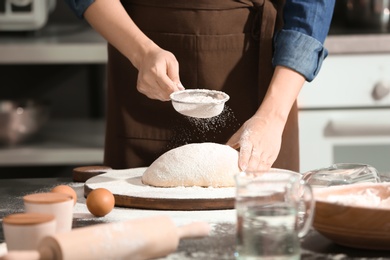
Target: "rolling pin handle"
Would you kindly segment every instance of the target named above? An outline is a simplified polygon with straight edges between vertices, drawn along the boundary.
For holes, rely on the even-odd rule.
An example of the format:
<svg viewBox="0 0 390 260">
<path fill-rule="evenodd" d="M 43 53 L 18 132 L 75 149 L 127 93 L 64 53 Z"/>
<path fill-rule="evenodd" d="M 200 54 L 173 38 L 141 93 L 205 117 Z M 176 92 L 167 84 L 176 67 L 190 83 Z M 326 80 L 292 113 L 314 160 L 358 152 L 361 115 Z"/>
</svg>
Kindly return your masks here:
<svg viewBox="0 0 390 260">
<path fill-rule="evenodd" d="M 0 260 L 42 260 L 39 252 L 34 250 L 24 250 L 18 251 L 20 250 L 16 250 L 14 251 L 10 251 L 6 254 L 2 256 L 0 256 Z"/>
<path fill-rule="evenodd" d="M 211 228 L 209 224 L 205 222 L 194 222 L 184 225 L 178 227 L 178 233 L 179 239 L 192 238 L 198 238 L 208 236 L 210 233 Z"/>
</svg>

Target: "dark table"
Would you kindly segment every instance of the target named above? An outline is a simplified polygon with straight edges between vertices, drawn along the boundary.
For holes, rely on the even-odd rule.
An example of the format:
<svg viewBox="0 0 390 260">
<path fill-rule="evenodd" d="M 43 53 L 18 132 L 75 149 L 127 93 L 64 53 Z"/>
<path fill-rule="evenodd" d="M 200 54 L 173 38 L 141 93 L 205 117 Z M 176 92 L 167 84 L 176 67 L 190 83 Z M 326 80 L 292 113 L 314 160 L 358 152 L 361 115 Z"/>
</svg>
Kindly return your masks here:
<svg viewBox="0 0 390 260">
<path fill-rule="evenodd" d="M 177 251 L 163 259 L 171 260 L 180 259 L 180 260 L 191 259 L 207 259 L 211 260 L 234 259 L 235 232 L 234 215 L 234 210 L 218 211 L 189 212 L 159 211 L 141 210 L 125 208 L 116 208 L 106 216 L 101 218 L 97 218 L 90 215 L 85 206 L 85 199 L 83 195 L 83 184 L 72 182 L 70 178 L 33 178 L 29 179 L 6 179 L 0 180 L 0 218 L 13 213 L 24 211 L 22 197 L 27 194 L 41 192 L 46 192 L 55 186 L 61 184 L 66 184 L 72 186 L 76 191 L 78 195 L 78 202 L 75 207 L 73 224 L 73 228 L 81 227 L 100 223 L 116 221 L 133 217 L 139 217 L 157 214 L 168 214 L 180 221 L 194 219 L 198 216 L 203 216 L 201 220 L 208 219 L 213 228 L 210 236 L 202 239 L 191 239 L 181 240 Z M 379 260 L 386 259 L 390 259 L 390 251 L 374 251 L 357 249 L 340 246 L 327 239 L 313 230 L 302 240 L 302 259 L 335 259 L 339 260 L 350 259 L 374 259 Z M 0 243 L 4 243 L 4 239 L 2 227 L 0 227 Z M 224 216 L 226 216 L 226 221 L 223 220 Z M 218 220 L 212 217 L 217 216 Z"/>
</svg>

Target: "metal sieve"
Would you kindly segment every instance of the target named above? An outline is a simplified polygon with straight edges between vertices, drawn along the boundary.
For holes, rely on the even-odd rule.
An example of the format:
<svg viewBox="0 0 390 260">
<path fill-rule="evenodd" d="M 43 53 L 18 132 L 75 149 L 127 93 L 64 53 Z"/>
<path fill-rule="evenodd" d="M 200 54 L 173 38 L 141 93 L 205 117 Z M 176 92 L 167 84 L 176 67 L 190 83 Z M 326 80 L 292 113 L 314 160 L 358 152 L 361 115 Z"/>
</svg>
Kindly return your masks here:
<svg viewBox="0 0 390 260">
<path fill-rule="evenodd" d="M 212 90 L 204 89 L 189 89 L 185 90 L 174 92 L 170 95 L 171 101 L 173 106 L 176 111 L 186 116 L 198 118 L 209 118 L 217 116 L 222 112 L 224 108 L 225 102 L 229 100 L 230 96 L 221 91 Z"/>
</svg>

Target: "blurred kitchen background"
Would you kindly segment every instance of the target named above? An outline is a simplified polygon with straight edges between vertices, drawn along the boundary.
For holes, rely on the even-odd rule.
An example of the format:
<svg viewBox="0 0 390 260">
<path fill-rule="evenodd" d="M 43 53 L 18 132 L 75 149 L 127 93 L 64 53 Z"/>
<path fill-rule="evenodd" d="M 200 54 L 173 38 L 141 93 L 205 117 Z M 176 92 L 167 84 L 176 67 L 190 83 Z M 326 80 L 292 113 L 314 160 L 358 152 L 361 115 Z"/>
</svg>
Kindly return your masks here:
<svg viewBox="0 0 390 260">
<path fill-rule="evenodd" d="M 94 165 L 101 165 L 103 157 L 104 125 L 104 102 L 106 51 L 106 42 L 85 23 L 76 17 L 62 0 L 0 0 L 0 74 L 1 79 L 0 98 L 4 103 L 0 103 L 1 115 L 0 120 L 2 146 L 0 148 L 0 176 L 4 178 L 23 177 L 71 176 L 72 169 L 77 166 Z M 8 100 L 26 103 L 25 99 L 34 101 L 24 107 L 24 116 L 10 108 Z M 48 119 L 40 129 L 31 120 L 42 120 L 40 113 L 36 113 L 36 104 L 43 113 L 48 113 Z M 30 128 L 38 131 L 29 138 L 23 138 Z M 21 129 L 19 125 L 25 125 Z"/>
<path fill-rule="evenodd" d="M 70 176 L 74 167 L 102 164 L 104 139 L 105 84 L 106 42 L 84 22 L 77 18 L 68 8 L 62 0 L 0 0 L 0 75 L 1 79 L 0 98 L 0 178 Z M 330 52 L 317 79 L 306 85 L 299 98 L 300 114 L 301 172 L 324 167 L 341 162 L 370 164 L 382 172 L 390 172 L 390 67 L 389 0 L 337 0 L 331 31 L 325 44 Z M 29 129 L 35 132 L 29 137 Z"/>
</svg>

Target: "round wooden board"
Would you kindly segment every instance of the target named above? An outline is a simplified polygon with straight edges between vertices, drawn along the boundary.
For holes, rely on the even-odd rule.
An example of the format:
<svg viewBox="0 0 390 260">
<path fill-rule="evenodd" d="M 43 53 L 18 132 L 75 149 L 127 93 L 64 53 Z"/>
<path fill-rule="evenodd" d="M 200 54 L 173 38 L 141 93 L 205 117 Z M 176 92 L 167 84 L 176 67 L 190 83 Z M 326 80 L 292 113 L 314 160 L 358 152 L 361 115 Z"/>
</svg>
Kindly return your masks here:
<svg viewBox="0 0 390 260">
<path fill-rule="evenodd" d="M 235 191 L 235 187 L 225 188 L 183 187 L 164 188 L 145 185 L 141 182 L 141 178 L 146 168 L 135 168 L 123 170 L 111 170 L 87 180 L 84 185 L 84 194 L 86 198 L 90 192 L 98 188 L 105 188 L 112 192 L 115 198 L 115 206 L 148 209 L 173 210 L 202 210 L 225 209 L 234 209 Z"/>
</svg>

